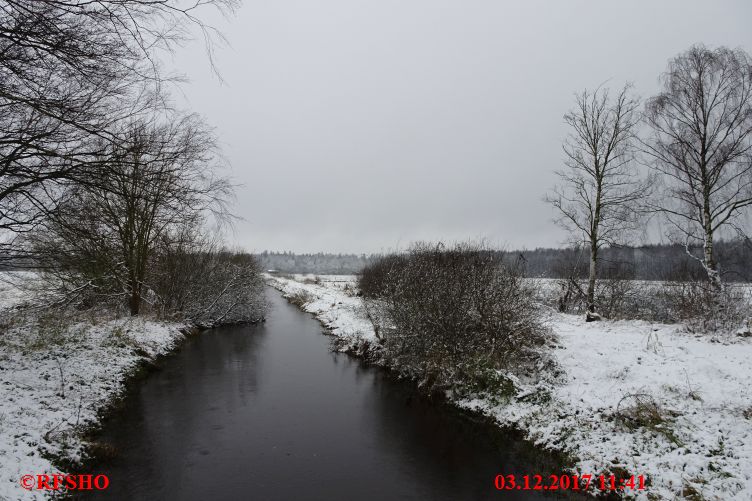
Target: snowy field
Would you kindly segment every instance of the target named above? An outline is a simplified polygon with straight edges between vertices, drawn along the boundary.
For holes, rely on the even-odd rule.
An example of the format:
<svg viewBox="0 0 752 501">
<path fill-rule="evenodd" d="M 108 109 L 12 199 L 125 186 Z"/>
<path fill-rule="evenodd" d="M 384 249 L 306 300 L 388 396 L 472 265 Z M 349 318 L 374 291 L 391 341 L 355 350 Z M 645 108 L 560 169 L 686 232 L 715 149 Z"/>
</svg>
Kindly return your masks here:
<svg viewBox="0 0 752 501">
<path fill-rule="evenodd" d="M 12 310 L 26 299 L 23 283 L 33 282 L 33 274 L 0 273 L 0 403 L 0 500 L 44 499 L 44 491 L 26 491 L 19 486 L 22 475 L 52 474 L 60 472 L 49 459 L 55 457 L 74 463 L 82 458 L 84 447 L 82 432 L 98 421 L 98 412 L 123 392 L 125 381 L 141 363 L 167 353 L 176 346 L 183 337 L 179 330 L 181 325 L 126 318 L 112 319 L 90 317 L 70 322 L 49 314 L 29 315 L 21 319 Z"/>
<path fill-rule="evenodd" d="M 700 336 L 687 333 L 681 326 L 629 321 L 585 323 L 581 317 L 549 311 L 547 322 L 559 338 L 553 351 L 562 374 L 534 384 L 517 383 L 517 396 L 500 405 L 485 399 L 459 400 L 455 404 L 490 415 L 504 426 L 514 426 L 538 446 L 565 452 L 574 459 L 576 470 L 581 474 L 617 473 L 624 470 L 634 475 L 645 475 L 649 484 L 646 490 L 635 492 L 637 499 L 705 499 L 709 500 L 752 499 L 752 343 L 749 338 L 735 336 Z M 285 295 L 307 299 L 303 309 L 314 314 L 337 336 L 375 341 L 375 336 L 360 299 L 354 295 L 354 277 L 298 276 L 291 278 L 267 276 L 269 283 Z M 636 426 L 624 416 L 641 418 L 651 424 Z"/>
</svg>

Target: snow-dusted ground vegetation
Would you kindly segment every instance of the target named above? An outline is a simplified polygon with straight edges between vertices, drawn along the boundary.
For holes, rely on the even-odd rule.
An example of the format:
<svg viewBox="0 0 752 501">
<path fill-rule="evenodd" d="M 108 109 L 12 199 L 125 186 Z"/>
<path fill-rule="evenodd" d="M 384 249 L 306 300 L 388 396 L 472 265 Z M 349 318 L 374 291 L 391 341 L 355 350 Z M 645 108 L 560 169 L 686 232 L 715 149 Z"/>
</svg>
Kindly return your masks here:
<svg viewBox="0 0 752 501">
<path fill-rule="evenodd" d="M 555 361 L 548 373 L 529 381 L 511 376 L 516 386 L 511 396 L 472 395 L 452 398 L 456 405 L 481 412 L 495 419 L 501 426 L 517 428 L 529 440 L 542 448 L 564 452 L 572 459 L 572 467 L 580 473 L 597 475 L 602 473 L 646 475 L 648 489 L 631 493 L 639 499 L 752 499 L 752 342 L 738 333 L 708 335 L 688 333 L 682 324 L 661 324 L 642 321 L 609 321 L 585 323 L 581 315 L 567 315 L 545 308 L 545 322 L 557 336 L 552 351 Z M 336 337 L 343 338 L 339 345 L 358 351 L 367 345 L 379 344 L 363 301 L 357 294 L 355 277 L 298 275 L 286 277 L 269 275 L 268 282 L 303 309 L 314 314 Z"/>
<path fill-rule="evenodd" d="M 74 464 L 81 460 L 85 452 L 85 431 L 97 423 L 101 410 L 124 392 L 126 380 L 144 363 L 175 348 L 183 338 L 181 324 L 152 321 L 137 317 L 115 318 L 105 313 L 91 313 L 75 318 L 60 318 L 60 314 L 33 310 L 22 313 L 15 308 L 26 300 L 26 290 L 18 283 L 33 280 L 33 275 L 3 273 L 0 282 L 0 316 L 2 334 L 0 341 L 0 500 L 44 499 L 45 490 L 26 491 L 20 487 L 21 475 L 54 474 L 60 472 L 54 464 Z"/>
</svg>

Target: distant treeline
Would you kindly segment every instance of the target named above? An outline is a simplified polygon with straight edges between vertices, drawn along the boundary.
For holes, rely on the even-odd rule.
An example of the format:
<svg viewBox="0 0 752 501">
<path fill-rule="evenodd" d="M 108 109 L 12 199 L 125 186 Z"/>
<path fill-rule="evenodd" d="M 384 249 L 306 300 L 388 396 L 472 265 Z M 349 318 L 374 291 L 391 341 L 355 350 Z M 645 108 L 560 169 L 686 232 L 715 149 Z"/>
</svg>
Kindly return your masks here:
<svg viewBox="0 0 752 501">
<path fill-rule="evenodd" d="M 610 247 L 601 250 L 600 272 L 603 278 L 616 278 L 650 280 L 702 280 L 705 274 L 700 261 L 690 256 L 684 246 L 660 244 L 629 247 Z M 271 252 L 265 251 L 257 255 L 262 269 L 289 273 L 336 274 L 356 274 L 373 261 L 380 255 L 315 253 L 297 254 L 290 252 Z M 588 278 L 589 255 L 585 249 L 569 248 L 539 248 L 534 250 L 512 251 L 499 251 L 507 262 L 514 262 L 523 269 L 524 274 L 529 277 L 552 278 Z M 723 265 L 722 273 L 726 281 L 752 281 L 752 240 L 717 241 L 715 248 L 720 261 Z M 702 249 L 690 249 L 698 257 Z"/>
<path fill-rule="evenodd" d="M 678 245 L 646 245 L 633 247 L 611 247 L 600 249 L 599 276 L 608 279 L 626 278 L 644 280 L 702 280 L 706 274 L 699 260 L 689 255 L 684 246 Z M 525 271 L 526 276 L 548 278 L 566 278 L 571 277 L 588 278 L 589 255 L 587 249 L 581 248 L 553 249 L 539 248 L 539 249 L 508 253 L 507 259 L 513 258 L 519 260 Z M 717 242 L 714 247 L 719 261 L 722 265 L 721 272 L 725 281 L 752 281 L 752 242 L 748 239 L 743 240 L 725 241 Z M 696 248 L 690 250 L 694 256 L 701 256 L 702 249 Z"/>
<path fill-rule="evenodd" d="M 256 255 L 263 270 L 274 270 L 285 273 L 318 274 L 357 274 L 368 264 L 376 257 L 363 254 L 333 254 L 325 253 L 297 254 L 290 252 L 271 252 L 265 251 Z"/>
</svg>

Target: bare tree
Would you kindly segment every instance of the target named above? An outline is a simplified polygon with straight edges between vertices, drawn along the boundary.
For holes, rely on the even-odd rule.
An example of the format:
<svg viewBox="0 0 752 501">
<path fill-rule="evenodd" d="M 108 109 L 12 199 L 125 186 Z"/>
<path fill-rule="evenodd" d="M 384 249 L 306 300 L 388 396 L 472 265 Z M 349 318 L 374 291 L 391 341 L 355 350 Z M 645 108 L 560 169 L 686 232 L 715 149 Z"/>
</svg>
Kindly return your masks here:
<svg viewBox="0 0 752 501">
<path fill-rule="evenodd" d="M 54 206 L 60 194 L 82 166 L 93 169 L 99 157 L 91 148 L 118 139 L 110 134 L 116 122 L 133 118 L 151 107 L 151 100 L 142 98 L 144 93 L 156 97 L 166 95 L 159 90 L 166 79 L 159 66 L 159 52 L 170 49 L 190 36 L 191 29 L 197 28 L 205 40 L 210 59 L 214 41 L 221 38 L 221 34 L 201 21 L 197 13 L 209 4 L 228 14 L 237 4 L 237 0 L 203 0 L 192 3 L 173 0 L 0 0 L 0 239 L 0 251 L 6 250 L 14 235 L 33 226 L 44 211 Z"/>
<path fill-rule="evenodd" d="M 665 215 L 671 227 L 670 238 L 681 240 L 687 251 L 701 263 L 713 288 L 721 289 L 721 276 L 713 240 L 724 227 L 737 228 L 738 217 L 752 204 L 752 62 L 747 52 L 722 47 L 712 50 L 698 44 L 670 61 L 667 72 L 662 76 L 663 92 L 647 101 L 645 116 L 653 134 L 645 143 L 645 150 L 653 159 L 652 165 L 665 184 L 664 196 L 654 204 L 656 209 Z M 702 247 L 702 256 L 693 256 L 692 247 Z"/>
<path fill-rule="evenodd" d="M 149 267 L 158 241 L 177 227 L 197 227 L 207 212 L 211 212 L 221 219 L 227 217 L 226 204 L 232 190 L 227 180 L 213 175 L 216 152 L 212 133 L 194 114 L 161 123 L 134 122 L 115 134 L 123 137 L 118 143 L 102 149 L 106 154 L 101 167 L 72 187 L 54 212 L 50 213 L 37 237 L 37 250 L 62 283 L 69 283 L 69 289 L 80 290 L 87 284 L 95 289 L 100 296 L 126 297 L 131 315 L 138 315 L 148 287 Z"/>
<path fill-rule="evenodd" d="M 592 92 L 586 90 L 576 96 L 576 107 L 564 116 L 564 120 L 571 130 L 563 146 L 566 170 L 556 172 L 562 183 L 544 198 L 560 213 L 557 222 L 571 233 L 576 243 L 583 242 L 589 250 L 590 259 L 588 284 L 586 293 L 587 319 L 596 319 L 596 284 L 598 273 L 599 251 L 603 246 L 616 244 L 638 226 L 638 205 L 646 193 L 647 183 L 639 180 L 639 174 L 634 164 L 634 153 L 635 131 L 638 121 L 638 100 L 630 95 L 630 86 L 626 84 L 612 100 L 608 89 L 599 88 Z"/>
</svg>

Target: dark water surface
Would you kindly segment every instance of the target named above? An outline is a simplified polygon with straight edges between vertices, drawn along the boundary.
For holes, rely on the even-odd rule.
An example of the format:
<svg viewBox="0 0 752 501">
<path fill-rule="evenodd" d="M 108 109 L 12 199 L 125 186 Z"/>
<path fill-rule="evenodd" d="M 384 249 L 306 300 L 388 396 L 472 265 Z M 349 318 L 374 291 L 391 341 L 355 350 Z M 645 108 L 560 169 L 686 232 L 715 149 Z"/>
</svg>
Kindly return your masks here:
<svg viewBox="0 0 752 501">
<path fill-rule="evenodd" d="M 493 482 L 496 473 L 536 474 L 536 468 L 520 458 L 520 442 L 493 436 L 488 425 L 471 422 L 447 406 L 418 396 L 412 384 L 395 381 L 386 371 L 366 367 L 355 358 L 329 352 L 329 341 L 316 320 L 289 304 L 275 291 L 267 290 L 272 307 L 267 322 L 263 325 L 220 328 L 205 332 L 187 341 L 179 352 L 165 360 L 160 370 L 153 372 L 127 397 L 125 407 L 106 422 L 100 440 L 112 444 L 119 454 L 111 461 L 91 467 L 93 472 L 108 474 L 111 486 L 96 498 L 147 500 L 480 500 L 543 499 L 542 492 L 496 492 Z"/>
</svg>

